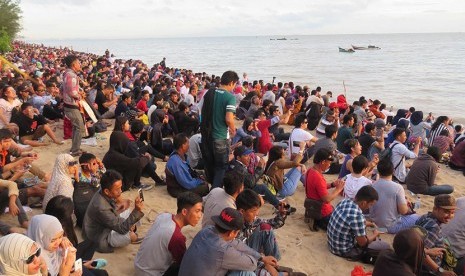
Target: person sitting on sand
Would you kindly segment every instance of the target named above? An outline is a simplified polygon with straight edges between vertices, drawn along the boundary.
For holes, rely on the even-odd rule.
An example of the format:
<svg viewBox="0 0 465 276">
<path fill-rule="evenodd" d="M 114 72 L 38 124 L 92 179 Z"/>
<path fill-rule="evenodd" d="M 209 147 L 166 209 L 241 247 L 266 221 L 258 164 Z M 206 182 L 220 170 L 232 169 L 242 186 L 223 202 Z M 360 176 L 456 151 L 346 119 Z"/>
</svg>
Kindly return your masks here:
<svg viewBox="0 0 465 276">
<path fill-rule="evenodd" d="M 45 209 L 49 200 L 54 197 L 58 195 L 63 195 L 72 199 L 74 190 L 73 179 L 75 180 L 79 178 L 78 175 L 78 161 L 75 160 L 74 157 L 69 154 L 61 154 L 56 157 L 55 164 L 53 168 L 51 179 L 47 188 L 42 204 L 43 204 L 42 208 Z"/>
<path fill-rule="evenodd" d="M 442 194 L 435 197 L 433 210 L 422 216 L 417 220 L 416 225 L 423 228 L 428 232 L 424 240 L 426 249 L 425 252 L 427 254 L 422 267 L 422 275 L 457 275 L 452 271 L 446 271 L 444 266 L 446 263 L 444 259 L 446 256 L 445 248 L 449 246 L 441 229 L 446 224 L 452 219 L 453 219 L 457 208 L 454 196 Z"/>
<path fill-rule="evenodd" d="M 37 153 L 23 152 L 17 147 L 13 148 L 12 132 L 7 128 L 3 129 L 0 129 L 0 174 L 0 179 L 10 180 L 19 183 L 24 183 L 23 178 L 22 178 L 30 168 L 32 174 L 36 175 L 41 179 L 48 179 L 49 176 L 42 171 L 30 163 L 38 159 Z M 29 197 L 36 197 L 43 198 L 47 187 L 47 183 L 38 183 L 38 185 L 34 185 L 30 187 L 20 184 L 20 190 L 19 197 L 22 203 L 26 205 Z"/>
<path fill-rule="evenodd" d="M 203 198 L 204 214 L 202 220 L 202 228 L 209 226 L 213 226 L 214 224 L 212 217 L 216 215 L 220 214 L 223 209 L 228 207 L 236 209 L 236 199 L 239 194 L 244 190 L 244 175 L 237 171 L 233 170 L 228 170 L 225 174 L 223 181 L 223 188 L 218 187 L 213 189 Z"/>
<path fill-rule="evenodd" d="M 98 252 L 107 253 L 113 252 L 114 248 L 123 247 L 133 243 L 140 243 L 143 238 L 139 238 L 135 232 L 136 228 L 133 226 L 145 215 L 142 211 L 144 205 L 142 199 L 137 195 L 134 202 L 135 205 L 133 210 L 129 212 L 129 202 L 121 200 L 122 186 L 122 176 L 118 172 L 111 170 L 107 170 L 103 175 L 101 179 L 101 189 L 93 197 L 88 207 L 84 218 L 82 230 L 83 238 L 88 239 L 96 244 Z M 126 214 L 125 218 L 119 215 L 126 209 Z"/>
<path fill-rule="evenodd" d="M 406 130 L 402 128 L 397 128 L 393 130 L 394 142 L 389 145 L 392 153 L 391 157 L 391 161 L 394 166 L 394 170 L 393 179 L 399 183 L 404 184 L 408 172 L 405 163 L 405 158 L 417 158 L 419 152 L 419 148 L 422 141 L 421 137 L 417 137 L 417 140 L 413 151 L 411 151 L 403 144 L 406 142 L 407 138 Z"/>
<path fill-rule="evenodd" d="M 326 230 L 333 208 L 330 202 L 338 196 L 344 188 L 344 182 L 342 179 L 338 179 L 332 183 L 328 184 L 327 183 L 323 176 L 323 172 L 328 169 L 333 161 L 333 157 L 332 152 L 325 148 L 320 148 L 315 154 L 313 159 L 314 167 L 308 169 L 306 175 L 305 189 L 306 193 L 306 198 L 322 202 L 321 209 L 321 219 L 313 221 L 320 228 Z M 336 188 L 330 193 L 327 191 L 332 188 Z"/>
<path fill-rule="evenodd" d="M 215 226 L 210 226 L 203 229 L 197 233 L 188 249 L 184 255 L 179 272 L 179 276 L 203 276 L 226 275 L 256 275 L 252 272 L 256 270 L 259 260 L 270 266 L 277 266 L 277 260 L 271 256 L 263 256 L 258 252 L 248 246 L 243 242 L 236 239 L 244 224 L 244 220 L 242 215 L 239 211 L 232 208 L 226 208 L 217 216 L 211 218 L 215 222 Z"/>
<path fill-rule="evenodd" d="M 434 139 L 431 146 L 437 147 L 441 156 L 445 153 L 449 151 L 449 152 L 454 150 L 453 149 L 455 145 L 453 140 L 450 136 L 449 138 L 449 133 L 447 129 L 443 129 L 440 134 L 434 138 Z"/>
<path fill-rule="evenodd" d="M 41 248 L 31 239 L 25 235 L 14 233 L 15 234 L 10 234 L 0 238 L 0 273 L 3 275 L 33 275 L 37 276 L 42 275 L 48 275 L 47 266 L 43 256 Z"/>
<path fill-rule="evenodd" d="M 267 186 L 263 184 L 258 182 L 263 174 L 264 170 L 265 163 L 262 158 L 256 168 L 251 172 L 248 169 L 253 151 L 244 146 L 238 146 L 234 151 L 234 159 L 229 163 L 228 170 L 232 171 L 236 171 L 244 176 L 244 188 L 250 189 L 255 191 L 260 194 L 264 195 L 264 199 L 277 208 L 278 208 L 280 203 L 276 196 L 271 192 Z"/>
<path fill-rule="evenodd" d="M 187 160 L 186 154 L 189 149 L 189 139 L 185 134 L 179 133 L 174 138 L 173 144 L 175 149 L 171 155 L 166 165 L 165 174 L 166 172 L 166 181 L 168 193 L 175 198 L 181 193 L 190 190 L 202 196 L 208 195 L 209 187 L 208 183 L 191 168 Z"/>
<path fill-rule="evenodd" d="M 74 182 L 74 190 L 72 199 L 74 204 L 74 213 L 76 217 L 77 221 L 76 222 L 77 226 L 82 227 L 82 224 L 87 207 L 92 198 L 95 193 L 97 193 L 100 187 L 100 182 L 101 176 L 105 173 L 106 169 L 101 160 L 93 154 L 89 153 L 83 153 L 79 158 L 80 169 L 78 173 L 78 178 Z"/>
<path fill-rule="evenodd" d="M 18 130 L 18 126 L 14 123 L 10 122 L 14 114 L 19 112 L 20 107 L 21 103 L 17 98 L 15 89 L 11 86 L 7 86 L 3 87 L 0 100 L 0 128 L 7 128 L 14 133 L 17 134 Z"/>
<path fill-rule="evenodd" d="M 101 115 L 102 120 L 103 119 L 107 119 L 114 118 L 115 116 L 115 111 L 116 107 L 119 97 L 115 96 L 114 94 L 115 90 L 113 86 L 110 84 L 108 84 L 103 87 L 103 89 L 97 89 L 97 93 L 95 99 L 95 105 Z"/>
<path fill-rule="evenodd" d="M 195 227 L 202 217 L 202 198 L 198 195 L 192 192 L 184 192 L 177 197 L 177 211 L 175 215 L 166 212 L 159 214 L 147 233 L 147 234 L 140 247 L 134 260 L 135 276 L 173 275 L 177 275 L 184 255 L 186 251 L 186 238 L 180 230 L 186 226 L 190 226 Z"/>
<path fill-rule="evenodd" d="M 372 180 L 364 176 L 367 172 L 369 168 L 369 163 L 366 157 L 362 155 L 359 155 L 352 160 L 352 167 L 353 171 L 346 176 L 344 188 L 344 194 L 345 198 L 355 199 L 354 198 L 360 188 L 364 186 L 372 184 Z"/>
<path fill-rule="evenodd" d="M 438 148 L 433 146 L 428 148 L 426 153 L 421 153 L 418 157 L 413 163 L 407 176 L 405 180 L 408 189 L 412 192 L 416 194 L 424 194 L 433 196 L 441 194 L 449 194 L 453 192 L 455 188 L 450 185 L 439 185 L 435 184 L 436 176 L 440 169 L 438 164 L 442 157 Z"/>
<path fill-rule="evenodd" d="M 28 217 L 23 207 L 19 198 L 19 191 L 15 182 L 0 179 L 0 215 L 3 214 L 7 206 L 9 209 L 9 213 L 13 216 L 17 216 L 19 224 L 23 228 L 27 228 L 29 221 Z M 11 227 L 7 224 L 1 221 L 0 222 L 0 235 L 6 235 L 10 233 L 18 231 L 18 229 Z"/>
<path fill-rule="evenodd" d="M 372 186 L 368 185 L 361 188 L 357 193 L 354 200 L 350 199 L 345 199 L 338 204 L 331 216 L 327 229 L 328 245 L 331 253 L 338 256 L 355 261 L 363 260 L 362 259 L 366 253 L 365 247 L 377 251 L 390 248 L 388 244 L 382 241 L 376 241 L 380 234 L 378 230 L 374 230 L 373 234 L 367 236 L 366 229 L 367 226 L 375 226 L 373 222 L 366 221 L 363 212 L 366 211 L 375 204 L 378 199 L 378 194 Z"/>
<path fill-rule="evenodd" d="M 337 146 L 335 142 L 337 135 L 338 128 L 334 125 L 329 125 L 325 127 L 325 137 L 319 139 L 315 142 L 314 149 L 313 149 L 315 152 L 322 148 L 328 149 L 333 155 L 334 160 L 331 164 L 330 169 L 324 173 L 327 174 L 339 174 L 341 167 L 339 155 L 337 151 Z"/>
<path fill-rule="evenodd" d="M 442 232 L 444 236 L 449 242 L 451 246 L 452 251 L 458 262 L 454 271 L 459 275 L 463 275 L 465 267 L 465 197 L 461 197 L 456 200 L 457 209 L 454 218 L 448 223 L 442 226 Z"/>
<path fill-rule="evenodd" d="M 380 178 L 371 186 L 378 192 L 379 198 L 378 200 L 370 210 L 370 219 L 379 227 L 386 228 L 388 232 L 394 234 L 402 230 L 413 226 L 419 217 L 419 215 L 412 213 L 409 209 L 408 202 L 405 196 L 404 188 L 399 184 L 392 181 L 392 176 L 394 169 L 394 167 L 390 161 L 386 159 L 380 161 L 377 167 Z"/>
<path fill-rule="evenodd" d="M 352 128 L 354 124 L 354 117 L 351 115 L 345 115 L 343 118 L 342 122 L 342 126 L 338 129 L 338 134 L 336 138 L 337 145 L 337 149 L 341 152 L 345 152 L 345 141 L 349 139 L 353 139 L 354 137 L 353 130 Z"/>
<path fill-rule="evenodd" d="M 65 143 L 58 139 L 44 116 L 35 114 L 32 104 L 26 102 L 21 105 L 21 112 L 11 120 L 19 127 L 19 136 L 21 143 L 34 147 L 39 146 L 45 146 L 50 143 L 40 141 L 41 138 L 46 134 L 51 138 L 54 143 L 60 145 Z"/>
<path fill-rule="evenodd" d="M 62 275 L 66 276 L 77 275 L 81 275 L 82 271 L 76 271 L 75 274 L 71 272 L 73 268 L 76 258 L 76 250 L 66 236 L 64 238 L 64 231 L 59 221 L 56 217 L 44 214 L 40 214 L 32 217 L 30 225 L 27 232 L 27 236 L 36 242 L 37 244 L 43 252 L 44 260 L 46 263 L 49 275 L 54 276 Z"/>
<path fill-rule="evenodd" d="M 462 170 L 464 175 L 465 175 L 465 140 L 457 144 L 452 153 L 452 154 L 451 158 L 449 162 L 449 166 L 451 169 L 458 170 Z"/>
<path fill-rule="evenodd" d="M 263 109 L 259 109 L 254 115 L 254 120 L 258 120 L 257 127 L 259 131 L 263 134 L 258 139 L 258 152 L 262 154 L 267 154 L 269 150 L 273 147 L 273 142 L 269 130 L 270 127 L 276 124 L 286 124 L 293 109 L 289 109 L 285 114 L 279 115 L 274 114 L 272 118 L 268 119 L 267 120 L 266 115 Z"/>
</svg>

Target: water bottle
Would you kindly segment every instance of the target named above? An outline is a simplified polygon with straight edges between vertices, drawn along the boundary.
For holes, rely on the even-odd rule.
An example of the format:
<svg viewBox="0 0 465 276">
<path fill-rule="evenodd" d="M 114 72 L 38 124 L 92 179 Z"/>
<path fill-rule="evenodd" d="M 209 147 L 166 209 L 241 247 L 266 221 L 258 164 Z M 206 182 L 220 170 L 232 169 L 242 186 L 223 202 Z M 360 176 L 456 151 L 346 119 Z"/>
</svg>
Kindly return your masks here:
<svg viewBox="0 0 465 276">
<path fill-rule="evenodd" d="M 414 209 L 417 210 L 421 207 L 421 203 L 420 196 L 417 196 L 414 206 Z"/>
</svg>

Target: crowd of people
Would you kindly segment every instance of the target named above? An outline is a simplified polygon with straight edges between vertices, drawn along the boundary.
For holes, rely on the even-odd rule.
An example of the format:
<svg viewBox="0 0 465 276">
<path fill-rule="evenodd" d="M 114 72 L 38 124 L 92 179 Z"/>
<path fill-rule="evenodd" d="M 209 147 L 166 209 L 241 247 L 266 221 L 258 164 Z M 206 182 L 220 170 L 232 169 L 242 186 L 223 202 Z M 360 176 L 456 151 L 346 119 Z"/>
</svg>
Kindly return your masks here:
<svg viewBox="0 0 465 276">
<path fill-rule="evenodd" d="M 281 254 L 275 230 L 285 226 L 285 220 L 300 208 L 305 208 L 305 221 L 311 231 L 326 230 L 328 250 L 336 256 L 375 265 L 373 275 L 463 275 L 465 264 L 465 245 L 463 221 L 463 198 L 455 199 L 453 185 L 435 183 L 441 163 L 465 173 L 465 136 L 463 127 L 446 116 L 427 116 L 413 107 L 392 112 L 380 101 L 362 97 L 350 104 L 343 93 L 332 102 L 333 92 L 292 83 L 266 83 L 261 80 L 249 81 L 246 72 L 241 77 L 235 71 L 226 71 L 220 76 L 167 67 L 165 59 L 151 67 L 138 60 L 118 60 L 107 50 L 103 56 L 73 51 L 68 48 L 55 48 L 16 42 L 12 52 L 5 54 L 8 62 L 0 63 L 0 160 L 0 212 L 5 209 L 19 220 L 19 228 L 0 221 L 0 272 L 7 275 L 107 275 L 105 259 L 93 259 L 94 252 L 108 253 L 131 244 L 141 244 L 133 263 L 136 275 L 306 275 L 280 264 Z M 159 214 L 144 237 L 138 230 L 144 211 L 143 191 L 165 185 L 167 193 L 177 200 L 177 212 Z M 56 156 L 52 173 L 43 172 L 34 162 L 40 157 L 32 150 L 36 147 L 65 144 L 54 126 L 63 122 L 63 139 L 71 139 L 71 149 Z M 101 158 L 81 149 L 82 141 L 107 130 L 114 125 L 110 135 L 108 152 Z M 434 197 L 434 208 L 426 214 L 417 214 L 419 194 Z M 286 199 L 295 193 L 300 182 L 305 188 L 305 201 L 299 206 L 291 206 Z M 200 221 L 201 228 L 188 248 L 182 230 L 186 226 L 196 226 Z M 259 209 L 269 203 L 275 210 L 274 218 L 259 218 Z M 43 213 L 29 218 L 24 209 L 25 205 L 42 209 Z M 122 193 L 132 189 L 139 191 L 133 203 Z M 379 238 L 384 233 L 395 235 L 392 246 Z M 155 171 L 162 162 L 166 163 L 163 177 Z M 331 174 L 338 177 L 329 184 L 325 178 Z M 80 228 L 82 235 L 76 235 L 76 227 Z"/>
</svg>

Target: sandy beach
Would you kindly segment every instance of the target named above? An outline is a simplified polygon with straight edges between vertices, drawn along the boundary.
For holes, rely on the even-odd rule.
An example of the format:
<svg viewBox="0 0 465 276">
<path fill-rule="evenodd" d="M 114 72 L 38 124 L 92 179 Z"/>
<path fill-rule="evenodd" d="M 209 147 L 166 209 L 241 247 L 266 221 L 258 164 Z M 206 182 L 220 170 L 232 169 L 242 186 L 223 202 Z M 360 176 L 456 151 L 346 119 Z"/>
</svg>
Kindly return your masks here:
<svg viewBox="0 0 465 276">
<path fill-rule="evenodd" d="M 305 198 L 304 186 L 300 183 L 295 194 L 287 199 L 291 205 L 297 207 L 297 212 L 286 219 L 286 225 L 276 231 L 278 242 L 280 246 L 282 258 L 280 264 L 311 275 L 349 275 L 355 265 L 362 265 L 366 271 L 372 271 L 373 266 L 347 261 L 331 254 L 327 247 L 326 233 L 322 231 L 311 232 L 303 221 L 304 213 L 303 203 Z M 157 187 L 145 192 L 145 217 L 141 220 L 142 226 L 139 231 L 139 235 L 145 235 L 152 224 L 149 220 L 153 221 L 157 214 L 164 212 L 174 213 L 176 209 L 176 200 L 167 194 L 166 187 Z M 96 253 L 94 258 L 104 258 L 108 260 L 108 264 L 106 268 L 110 275 L 134 275 L 133 261 L 140 245 L 130 245 L 124 248 L 117 249 L 111 254 L 104 254 Z M 65 140 L 65 144 L 48 146 L 34 149 L 39 155 L 39 159 L 35 163 L 46 171 L 51 171 L 57 154 L 69 151 L 71 140 Z M 461 172 L 454 171 L 441 164 L 441 169 L 437 178 L 437 183 L 450 184 L 456 187 L 453 195 L 457 198 L 465 195 L 465 187 L 461 185 L 464 178 Z M 107 150 L 112 127 L 112 125 L 108 131 L 98 135 L 97 146 L 81 146 L 85 150 L 91 152 L 102 159 Z M 421 196 L 421 207 L 418 213 L 423 214 L 431 210 L 433 206 L 433 197 L 427 196 Z M 186 227 L 183 230 L 189 244 L 200 228 L 200 223 L 196 228 Z M 260 217 L 272 217 L 273 207 L 269 204 L 265 204 L 261 209 Z M 157 159 L 157 172 L 164 176 L 165 163 Z M 1 216 L 2 220 L 7 221 L 11 224 L 17 226 L 17 220 L 6 214 Z M 123 194 L 125 198 L 133 199 L 136 195 L 136 189 Z M 58 137 L 62 138 L 62 121 L 56 124 Z M 383 234 L 381 238 L 391 243 L 394 235 Z M 32 213 L 28 213 L 29 217 L 41 213 L 40 209 L 33 209 Z M 326 176 L 327 181 L 332 181 L 336 179 L 336 175 L 332 176 Z M 145 178 L 142 182 L 147 183 L 152 180 Z M 291 126 L 285 126 L 287 132 Z M 333 205 L 342 199 L 340 197 Z M 239 120 L 235 124 L 240 125 Z"/>
</svg>

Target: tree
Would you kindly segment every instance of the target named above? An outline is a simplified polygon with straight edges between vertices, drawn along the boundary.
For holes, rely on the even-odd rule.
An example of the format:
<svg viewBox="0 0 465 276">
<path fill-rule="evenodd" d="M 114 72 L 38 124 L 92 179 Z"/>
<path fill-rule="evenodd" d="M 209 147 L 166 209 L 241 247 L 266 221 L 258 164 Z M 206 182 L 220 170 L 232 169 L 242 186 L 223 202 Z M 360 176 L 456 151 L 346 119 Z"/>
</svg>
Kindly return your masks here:
<svg viewBox="0 0 465 276">
<path fill-rule="evenodd" d="M 10 38 L 5 30 L 6 29 L 0 29 L 0 53 L 2 53 L 9 52 L 11 49 L 11 42 Z"/>
<path fill-rule="evenodd" d="M 22 11 L 19 5 L 20 1 L 18 0 L 0 0 L 0 31 L 2 30 L 6 31 L 7 35 L 8 35 L 9 39 L 13 40 L 16 36 L 22 29 L 21 24 L 21 15 Z"/>
</svg>

